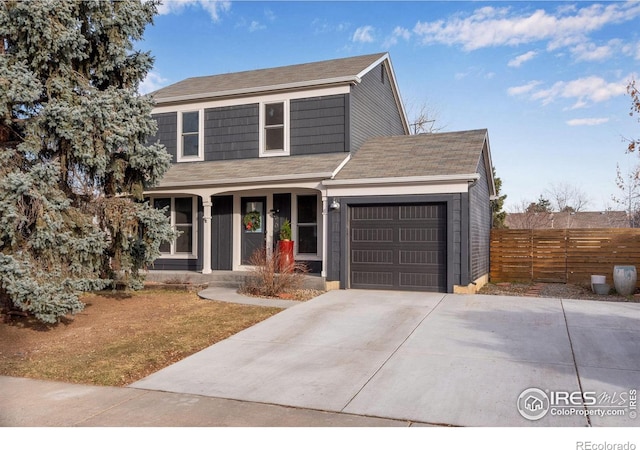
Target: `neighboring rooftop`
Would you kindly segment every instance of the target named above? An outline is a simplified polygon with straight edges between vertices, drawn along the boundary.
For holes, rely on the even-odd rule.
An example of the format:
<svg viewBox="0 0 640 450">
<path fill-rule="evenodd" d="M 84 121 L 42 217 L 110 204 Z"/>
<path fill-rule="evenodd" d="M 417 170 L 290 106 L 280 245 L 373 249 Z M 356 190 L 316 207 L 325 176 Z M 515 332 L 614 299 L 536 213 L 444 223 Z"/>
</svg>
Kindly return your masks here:
<svg viewBox="0 0 640 450">
<path fill-rule="evenodd" d="M 548 229 L 557 228 L 561 229 L 570 228 L 574 229 L 595 228 L 629 228 L 629 219 L 626 211 L 590 211 L 588 212 L 563 212 L 541 213 L 528 212 L 520 213 L 508 213 L 505 220 L 506 226 L 511 229 Z"/>
<path fill-rule="evenodd" d="M 337 83 L 358 82 L 360 77 L 376 63 L 388 56 L 387 52 L 353 57 L 279 67 L 208 76 L 189 78 L 166 87 L 152 93 L 155 100 L 159 103 L 174 101 L 199 99 L 268 91 L 286 87 L 319 85 Z"/>
<path fill-rule="evenodd" d="M 408 136 L 392 136 L 372 138 L 365 142 L 335 178 L 339 180 L 405 177 L 446 176 L 475 174 L 487 139 L 487 129 L 465 131 L 414 135 Z"/>
</svg>

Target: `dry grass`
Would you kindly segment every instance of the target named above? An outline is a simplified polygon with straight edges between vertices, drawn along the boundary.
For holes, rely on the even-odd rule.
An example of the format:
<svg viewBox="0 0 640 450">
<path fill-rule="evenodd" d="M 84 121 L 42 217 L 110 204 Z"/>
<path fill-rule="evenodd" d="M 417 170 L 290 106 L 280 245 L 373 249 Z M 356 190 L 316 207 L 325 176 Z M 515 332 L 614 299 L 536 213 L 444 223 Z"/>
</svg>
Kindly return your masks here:
<svg viewBox="0 0 640 450">
<path fill-rule="evenodd" d="M 4 375 L 100 385 L 121 386 L 129 384 L 238 332 L 277 313 L 281 309 L 223 303 L 199 299 L 195 293 L 168 291 L 144 291 L 133 293 L 111 293 L 86 295 L 83 300 L 87 305 L 84 311 L 53 326 L 47 326 L 26 318 L 14 319 L 7 323 L 0 323 L 0 375 Z"/>
</svg>

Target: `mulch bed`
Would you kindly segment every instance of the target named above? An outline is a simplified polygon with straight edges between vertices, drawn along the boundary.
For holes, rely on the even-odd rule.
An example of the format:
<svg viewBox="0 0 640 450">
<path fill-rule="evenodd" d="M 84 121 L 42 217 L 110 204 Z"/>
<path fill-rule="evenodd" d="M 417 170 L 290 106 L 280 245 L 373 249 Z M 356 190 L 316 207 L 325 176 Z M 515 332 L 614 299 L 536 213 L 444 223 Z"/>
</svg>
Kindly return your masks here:
<svg viewBox="0 0 640 450">
<path fill-rule="evenodd" d="M 537 297 L 590 300 L 617 302 L 625 302 L 640 303 L 640 291 L 637 290 L 635 294 L 627 297 L 616 294 L 614 290 L 610 291 L 610 295 L 599 295 L 592 292 L 590 286 L 577 284 L 549 283 L 489 283 L 479 290 L 479 294 L 492 295 L 500 295 L 530 297 Z"/>
</svg>

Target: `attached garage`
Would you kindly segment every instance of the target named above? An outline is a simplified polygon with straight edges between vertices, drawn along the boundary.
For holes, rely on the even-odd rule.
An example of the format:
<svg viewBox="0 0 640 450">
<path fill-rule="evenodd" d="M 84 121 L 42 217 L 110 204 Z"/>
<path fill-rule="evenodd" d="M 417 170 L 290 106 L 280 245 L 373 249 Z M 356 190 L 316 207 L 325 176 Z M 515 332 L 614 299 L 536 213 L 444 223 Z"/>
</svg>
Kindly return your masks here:
<svg viewBox="0 0 640 450">
<path fill-rule="evenodd" d="M 326 273 L 327 281 L 338 282 L 340 288 L 445 292 L 472 292 L 488 280 L 489 266 L 489 238 L 492 218 L 491 199 L 495 192 L 488 138 L 486 129 L 458 132 L 372 138 L 365 142 L 333 178 L 323 182 L 327 189 L 327 212 Z"/>
<path fill-rule="evenodd" d="M 447 222 L 446 203 L 410 203 L 405 204 L 371 205 L 354 205 L 349 208 L 349 283 L 351 288 L 378 289 L 411 290 L 447 292 Z"/>
</svg>

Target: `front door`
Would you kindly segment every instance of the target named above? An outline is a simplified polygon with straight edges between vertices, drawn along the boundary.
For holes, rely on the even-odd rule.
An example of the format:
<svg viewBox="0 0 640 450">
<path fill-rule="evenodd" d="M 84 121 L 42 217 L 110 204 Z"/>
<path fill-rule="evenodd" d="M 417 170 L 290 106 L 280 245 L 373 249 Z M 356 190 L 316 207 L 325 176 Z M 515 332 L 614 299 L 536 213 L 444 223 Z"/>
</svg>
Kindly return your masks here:
<svg viewBox="0 0 640 450">
<path fill-rule="evenodd" d="M 266 243 L 266 216 L 265 212 L 266 206 L 266 197 L 244 197 L 241 200 L 242 222 L 241 220 L 242 233 L 241 231 L 242 264 L 246 265 L 250 264 L 251 256 L 258 250 L 264 250 Z"/>
</svg>

